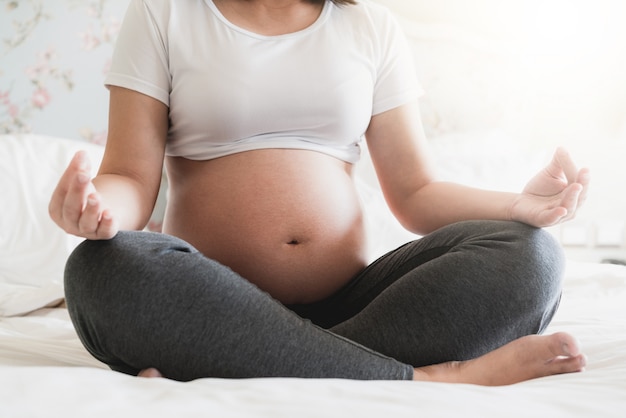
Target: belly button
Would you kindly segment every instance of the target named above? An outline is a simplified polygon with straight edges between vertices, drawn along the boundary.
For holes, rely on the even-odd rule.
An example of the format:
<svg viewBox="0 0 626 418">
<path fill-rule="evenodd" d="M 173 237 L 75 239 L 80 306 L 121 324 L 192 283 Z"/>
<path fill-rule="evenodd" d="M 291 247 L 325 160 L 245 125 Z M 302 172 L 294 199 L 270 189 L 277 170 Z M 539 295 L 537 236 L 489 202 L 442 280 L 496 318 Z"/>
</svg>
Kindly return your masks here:
<svg viewBox="0 0 626 418">
<path fill-rule="evenodd" d="M 299 241 L 295 239 L 292 240 L 287 243 L 288 245 L 292 245 L 294 246 L 299 244 Z"/>
</svg>

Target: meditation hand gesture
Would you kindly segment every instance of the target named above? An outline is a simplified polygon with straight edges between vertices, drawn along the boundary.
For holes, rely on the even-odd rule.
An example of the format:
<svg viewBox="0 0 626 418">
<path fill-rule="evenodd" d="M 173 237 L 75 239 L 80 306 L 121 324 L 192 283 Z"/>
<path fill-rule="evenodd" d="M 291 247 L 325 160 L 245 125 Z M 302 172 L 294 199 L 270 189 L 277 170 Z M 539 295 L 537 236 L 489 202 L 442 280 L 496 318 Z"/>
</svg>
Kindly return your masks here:
<svg viewBox="0 0 626 418">
<path fill-rule="evenodd" d="M 548 227 L 574 218 L 577 210 L 582 204 L 586 198 L 590 177 L 588 168 L 578 169 L 572 160 L 568 152 L 562 148 L 558 148 L 549 164 L 529 181 L 522 192 L 511 206 L 511 219 L 529 224 L 538 227 Z"/>
<path fill-rule="evenodd" d="M 52 196 L 49 207 L 50 216 L 60 227 L 68 233 L 89 239 L 109 239 L 117 234 L 117 226 L 109 211 L 102 207 L 101 198 L 90 178 L 91 173 L 89 160 L 86 154 L 81 151 L 76 154 L 60 180 Z"/>
</svg>

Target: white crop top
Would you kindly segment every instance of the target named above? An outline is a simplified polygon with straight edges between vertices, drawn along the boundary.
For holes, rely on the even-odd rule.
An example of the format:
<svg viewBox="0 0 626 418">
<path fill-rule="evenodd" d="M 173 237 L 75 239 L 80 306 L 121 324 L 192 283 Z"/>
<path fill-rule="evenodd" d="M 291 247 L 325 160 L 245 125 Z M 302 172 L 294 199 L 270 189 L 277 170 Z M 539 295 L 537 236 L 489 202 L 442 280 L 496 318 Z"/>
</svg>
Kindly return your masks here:
<svg viewBox="0 0 626 418">
<path fill-rule="evenodd" d="M 357 5 L 338 7 L 328 0 L 316 22 L 304 30 L 280 36 L 262 36 L 233 25 L 219 11 L 211 0 L 131 0 L 117 41 L 111 68 L 105 83 L 138 91 L 161 101 L 169 107 L 170 124 L 165 154 L 199 160 L 211 159 L 239 152 L 267 148 L 291 148 L 319 151 L 351 163 L 358 161 L 360 154 L 360 142 L 372 116 L 403 104 L 418 96 L 421 90 L 414 73 L 412 58 L 401 30 L 388 10 L 367 0 L 360 0 Z"/>
</svg>

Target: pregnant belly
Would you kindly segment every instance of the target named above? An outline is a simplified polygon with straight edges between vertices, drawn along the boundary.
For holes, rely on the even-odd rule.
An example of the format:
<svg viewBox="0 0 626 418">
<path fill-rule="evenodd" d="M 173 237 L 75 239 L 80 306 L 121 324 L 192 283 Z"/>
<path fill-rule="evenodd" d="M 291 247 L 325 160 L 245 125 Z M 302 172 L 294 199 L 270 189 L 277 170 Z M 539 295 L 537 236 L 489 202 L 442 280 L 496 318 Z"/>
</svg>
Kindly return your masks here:
<svg viewBox="0 0 626 418">
<path fill-rule="evenodd" d="M 325 155 L 309 151 L 272 149 L 246 152 L 208 161 L 193 161 L 180 158 L 168 158 L 167 163 L 170 186 L 164 232 L 181 237 L 193 245 L 207 256 L 227 266 L 284 303 L 310 303 L 327 297 L 343 286 L 366 266 L 366 247 L 363 216 L 351 175 L 351 165 Z"/>
</svg>

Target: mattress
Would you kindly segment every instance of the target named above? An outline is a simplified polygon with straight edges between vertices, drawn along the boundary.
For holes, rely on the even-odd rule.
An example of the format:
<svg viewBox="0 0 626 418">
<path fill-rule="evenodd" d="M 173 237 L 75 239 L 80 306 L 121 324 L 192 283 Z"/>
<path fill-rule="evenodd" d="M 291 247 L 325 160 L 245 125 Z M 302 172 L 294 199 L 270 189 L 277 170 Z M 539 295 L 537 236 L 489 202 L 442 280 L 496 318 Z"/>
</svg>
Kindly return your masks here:
<svg viewBox="0 0 626 418">
<path fill-rule="evenodd" d="M 548 331 L 567 331 L 577 336 L 589 360 L 585 372 L 541 378 L 505 387 L 485 387 L 461 384 L 379 381 L 370 382 L 335 379 L 302 379 L 284 378 L 231 380 L 223 379 L 202 379 L 185 383 L 162 379 L 137 378 L 111 371 L 91 357 L 82 347 L 63 308 L 43 308 L 26 315 L 0 319 L 0 417 L 58 417 L 165 416 L 270 417 L 399 416 L 530 417 L 624 417 L 626 407 L 626 267 L 614 265 L 568 262 L 562 305 Z"/>
</svg>

